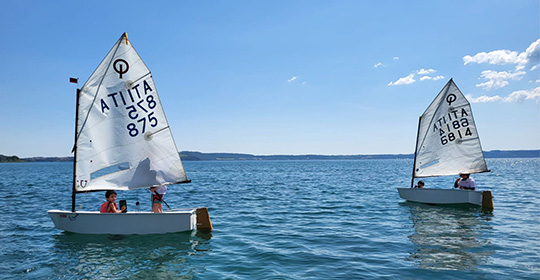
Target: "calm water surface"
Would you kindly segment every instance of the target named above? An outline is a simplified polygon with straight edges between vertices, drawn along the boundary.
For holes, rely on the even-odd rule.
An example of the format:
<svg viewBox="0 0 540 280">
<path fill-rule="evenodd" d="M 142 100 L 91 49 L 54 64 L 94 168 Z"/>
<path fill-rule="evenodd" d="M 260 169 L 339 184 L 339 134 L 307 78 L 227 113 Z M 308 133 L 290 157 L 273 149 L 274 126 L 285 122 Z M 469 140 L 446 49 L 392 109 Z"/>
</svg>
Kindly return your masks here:
<svg viewBox="0 0 540 280">
<path fill-rule="evenodd" d="M 139 236 L 84 235 L 65 233 L 55 228 L 46 211 L 50 209 L 71 209 L 71 163 L 44 163 L 0 164 L 0 211 L 0 278 L 13 279 L 354 279 L 540 279 L 540 159 L 491 159 L 487 161 L 492 173 L 475 175 L 479 189 L 492 189 L 495 208 L 490 214 L 474 207 L 439 207 L 406 202 L 399 198 L 396 187 L 409 187 L 412 160 L 292 161 L 256 161 L 184 162 L 186 170 L 193 183 L 170 187 L 165 199 L 172 208 L 208 206 L 215 231 L 209 234 L 191 233 Z M 136 211 L 135 201 L 141 201 L 141 210 L 150 210 L 149 193 L 145 190 L 119 192 L 119 199 L 127 199 L 129 211 Z M 77 195 L 77 207 L 83 210 L 97 210 L 104 199 L 102 192 Z M 454 181 L 452 176 L 426 179 L 426 187 L 450 187 Z"/>
</svg>

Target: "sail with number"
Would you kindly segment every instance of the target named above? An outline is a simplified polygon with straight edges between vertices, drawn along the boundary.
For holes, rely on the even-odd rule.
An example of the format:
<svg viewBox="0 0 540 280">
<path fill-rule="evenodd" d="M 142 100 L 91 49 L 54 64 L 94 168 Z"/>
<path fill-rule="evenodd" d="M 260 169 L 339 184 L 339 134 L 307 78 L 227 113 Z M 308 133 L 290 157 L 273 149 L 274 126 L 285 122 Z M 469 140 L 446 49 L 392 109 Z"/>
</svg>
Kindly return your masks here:
<svg viewBox="0 0 540 280">
<path fill-rule="evenodd" d="M 451 78 L 420 118 L 417 138 L 413 178 L 437 176 L 454 175 L 462 172 L 473 173 L 488 172 L 476 127 L 469 102 L 458 88 Z"/>
<path fill-rule="evenodd" d="M 126 190 L 180 183 L 188 181 L 159 98 L 151 73 L 133 47 L 124 33 L 110 51 L 78 93 L 78 100 L 75 151 L 75 168 L 74 191 L 79 192 L 102 190 Z"/>
</svg>

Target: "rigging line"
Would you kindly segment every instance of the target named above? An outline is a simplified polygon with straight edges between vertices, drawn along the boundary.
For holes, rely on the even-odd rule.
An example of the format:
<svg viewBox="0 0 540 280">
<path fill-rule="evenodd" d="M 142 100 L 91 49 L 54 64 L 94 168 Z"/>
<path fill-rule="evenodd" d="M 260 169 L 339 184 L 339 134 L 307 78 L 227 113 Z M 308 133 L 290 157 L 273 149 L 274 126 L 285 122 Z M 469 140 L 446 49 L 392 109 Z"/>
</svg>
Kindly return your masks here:
<svg viewBox="0 0 540 280">
<path fill-rule="evenodd" d="M 136 80 L 132 81 L 132 84 L 134 84 L 141 80 L 142 80 L 148 76 L 151 76 L 151 72 L 149 71 L 148 73 L 143 75 L 139 78 Z M 142 62 L 142 59 L 141 60 Z M 154 86 L 155 88 L 155 85 Z"/>
<path fill-rule="evenodd" d="M 164 127 L 150 134 L 153 135 L 157 134 L 159 133 L 170 128 L 170 126 L 165 126 L 167 127 Z"/>
</svg>

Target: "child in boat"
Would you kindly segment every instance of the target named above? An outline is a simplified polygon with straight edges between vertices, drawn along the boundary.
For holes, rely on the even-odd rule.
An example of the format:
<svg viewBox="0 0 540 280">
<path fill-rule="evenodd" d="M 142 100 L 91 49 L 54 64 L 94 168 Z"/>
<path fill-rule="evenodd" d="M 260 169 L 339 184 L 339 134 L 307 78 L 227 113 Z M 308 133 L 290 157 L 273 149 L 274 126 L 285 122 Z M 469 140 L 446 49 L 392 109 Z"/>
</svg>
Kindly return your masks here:
<svg viewBox="0 0 540 280">
<path fill-rule="evenodd" d="M 166 186 L 162 186 L 158 187 L 150 187 L 152 206 L 152 212 L 157 213 L 162 213 L 163 211 L 162 209 L 163 197 L 166 192 L 167 188 Z"/>
<path fill-rule="evenodd" d="M 454 184 L 454 188 L 464 189 L 469 190 L 475 190 L 476 185 L 475 181 L 472 177 L 471 178 L 469 173 L 467 173 L 463 172 L 459 174 L 460 178 L 457 178 Z"/>
<path fill-rule="evenodd" d="M 415 188 L 424 188 L 424 182 L 422 181 L 418 181 L 417 186 L 416 184 Z"/>
<path fill-rule="evenodd" d="M 110 190 L 105 193 L 105 194 L 107 201 L 102 204 L 100 208 L 100 212 L 103 213 L 121 213 L 127 208 L 124 204 L 119 211 L 118 209 L 117 211 L 116 199 L 117 195 L 115 191 L 111 190 Z"/>
</svg>

